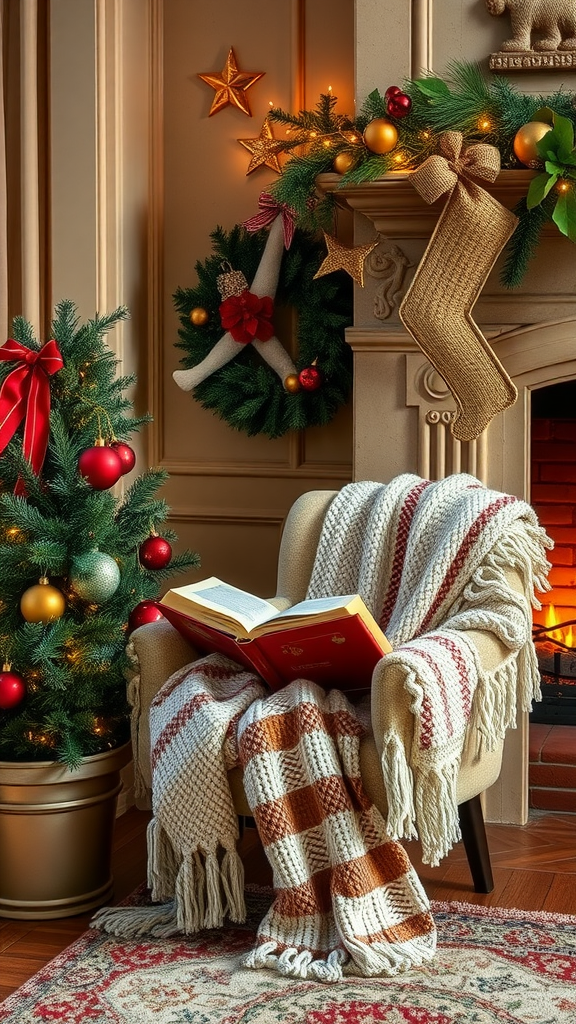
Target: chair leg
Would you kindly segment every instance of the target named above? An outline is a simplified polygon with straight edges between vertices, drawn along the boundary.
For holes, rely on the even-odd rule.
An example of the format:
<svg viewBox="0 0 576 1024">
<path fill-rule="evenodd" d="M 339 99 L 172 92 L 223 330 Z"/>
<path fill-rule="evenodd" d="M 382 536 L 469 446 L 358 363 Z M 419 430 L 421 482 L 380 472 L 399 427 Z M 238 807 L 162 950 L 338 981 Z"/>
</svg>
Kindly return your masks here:
<svg viewBox="0 0 576 1024">
<path fill-rule="evenodd" d="M 483 815 L 480 796 L 479 795 L 459 805 L 459 818 L 463 841 L 472 877 L 475 892 L 488 894 L 493 890 L 494 885 Z"/>
</svg>

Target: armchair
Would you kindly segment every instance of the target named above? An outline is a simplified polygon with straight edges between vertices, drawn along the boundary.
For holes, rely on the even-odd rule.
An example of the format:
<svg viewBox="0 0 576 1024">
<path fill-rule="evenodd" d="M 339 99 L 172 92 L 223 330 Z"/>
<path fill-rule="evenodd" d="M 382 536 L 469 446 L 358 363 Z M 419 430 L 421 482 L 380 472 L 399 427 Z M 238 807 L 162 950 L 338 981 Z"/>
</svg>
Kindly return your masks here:
<svg viewBox="0 0 576 1024">
<path fill-rule="evenodd" d="M 129 675 L 128 695 L 132 710 L 132 734 L 135 768 L 136 803 L 139 808 L 150 808 L 151 769 L 148 716 L 151 702 L 159 688 L 178 669 L 199 657 L 198 653 L 165 619 L 139 627 L 133 632 L 127 649 L 133 666 Z M 305 598 L 325 514 L 337 491 L 310 491 L 298 498 L 287 515 L 280 546 L 277 579 L 277 594 L 271 601 L 281 610 Z M 477 756 L 473 744 L 466 742 L 458 774 L 456 791 L 461 832 L 476 892 L 488 893 L 494 888 L 481 805 L 481 794 L 497 780 L 501 767 L 503 742 L 490 750 L 485 749 Z M 387 804 L 381 765 L 381 738 L 390 726 L 402 738 L 407 751 L 412 743 L 413 719 L 402 673 L 392 664 L 388 669 L 384 658 L 379 667 L 377 682 L 372 688 L 370 716 L 372 727 L 361 743 L 361 772 L 367 794 L 386 818 Z M 511 652 L 492 634 L 482 630 L 468 630 L 468 639 L 472 641 L 482 665 L 487 670 L 495 670 Z M 237 814 L 250 816 L 251 812 L 243 791 L 241 770 L 237 768 L 228 774 Z M 510 570 L 507 575 L 512 587 L 521 593 L 523 588 L 518 574 Z"/>
</svg>

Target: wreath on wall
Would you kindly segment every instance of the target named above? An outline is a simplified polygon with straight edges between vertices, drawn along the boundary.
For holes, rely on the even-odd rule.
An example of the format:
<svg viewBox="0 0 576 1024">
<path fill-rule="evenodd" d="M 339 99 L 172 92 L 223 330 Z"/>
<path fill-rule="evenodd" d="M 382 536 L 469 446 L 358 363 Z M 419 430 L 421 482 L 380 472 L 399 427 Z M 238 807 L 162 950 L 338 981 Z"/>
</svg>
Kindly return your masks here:
<svg viewBox="0 0 576 1024">
<path fill-rule="evenodd" d="M 315 278 L 326 255 L 324 243 L 308 231 L 294 228 L 288 213 L 275 205 L 268 219 L 270 230 L 260 227 L 262 216 L 245 225 L 237 224 L 228 233 L 219 226 L 211 234 L 213 254 L 196 264 L 197 286 L 177 289 L 173 301 L 180 320 L 177 347 L 183 350 L 182 368 L 172 375 L 181 388 L 194 391 L 194 398 L 239 431 L 276 438 L 287 432 L 327 424 L 350 396 L 352 381 L 352 352 L 344 338 L 344 329 L 352 323 L 352 280 L 343 270 Z M 297 352 L 292 355 L 275 334 L 286 312 L 295 314 Z"/>
</svg>

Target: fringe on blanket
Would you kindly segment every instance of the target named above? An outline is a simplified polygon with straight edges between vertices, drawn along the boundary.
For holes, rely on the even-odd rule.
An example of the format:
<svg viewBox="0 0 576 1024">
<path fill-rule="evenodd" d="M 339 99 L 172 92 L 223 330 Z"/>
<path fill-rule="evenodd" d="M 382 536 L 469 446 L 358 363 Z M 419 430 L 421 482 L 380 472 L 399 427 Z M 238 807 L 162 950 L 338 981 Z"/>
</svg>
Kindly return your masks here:
<svg viewBox="0 0 576 1024">
<path fill-rule="evenodd" d="M 244 897 L 244 868 L 236 849 L 223 849 L 219 857 L 218 852 L 187 851 L 178 857 L 165 831 L 152 818 L 147 829 L 148 859 L 148 885 L 155 905 L 143 908 L 104 908 L 95 915 L 90 926 L 124 938 L 133 939 L 146 935 L 159 938 L 177 934 L 193 934 L 204 928 L 212 929 L 222 927 L 226 918 L 238 924 L 246 921 L 246 909 Z"/>
</svg>

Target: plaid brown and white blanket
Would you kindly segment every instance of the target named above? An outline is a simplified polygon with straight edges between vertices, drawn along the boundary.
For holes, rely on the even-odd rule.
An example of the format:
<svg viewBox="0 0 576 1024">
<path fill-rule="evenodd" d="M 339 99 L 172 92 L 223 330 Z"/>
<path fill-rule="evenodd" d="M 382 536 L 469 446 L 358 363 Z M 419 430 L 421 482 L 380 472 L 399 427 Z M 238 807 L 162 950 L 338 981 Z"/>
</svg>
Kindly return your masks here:
<svg viewBox="0 0 576 1024">
<path fill-rule="evenodd" d="M 245 791 L 274 874 L 275 901 L 261 924 L 247 965 L 269 967 L 288 975 L 335 981 L 345 972 L 393 975 L 434 956 L 435 930 L 424 891 L 397 838 L 420 833 L 425 856 L 434 863 L 459 838 L 455 794 L 456 775 L 467 727 L 489 746 L 515 721 L 516 706 L 527 707 L 539 688 L 531 638 L 531 600 L 536 603 L 534 588 L 546 589 L 548 540 L 529 505 L 488 489 L 464 473 L 433 483 L 405 473 L 386 486 L 363 481 L 343 489 L 328 509 L 307 596 L 359 592 L 390 638 L 395 651 L 384 659 L 401 665 L 413 712 L 414 733 L 407 753 L 403 738 L 391 733 L 380 737 L 390 816 L 385 823 L 364 793 L 359 771 L 359 741 L 367 724 L 339 691 L 326 692 L 302 679 L 271 695 L 259 679 L 220 655 L 211 655 L 177 671 L 157 694 L 150 713 L 153 772 L 153 818 L 149 831 L 149 878 L 153 899 L 166 902 L 141 910 L 103 910 L 92 923 L 122 936 L 174 934 L 243 919 L 242 867 L 236 851 L 238 827 L 227 779 L 229 767 L 242 765 Z M 486 630 L 502 641 L 511 653 L 494 674 L 483 670 L 466 630 Z M 522 594 L 510 587 L 506 572 L 515 567 L 523 583 Z M 379 728 L 373 696 L 372 728 Z"/>
</svg>

